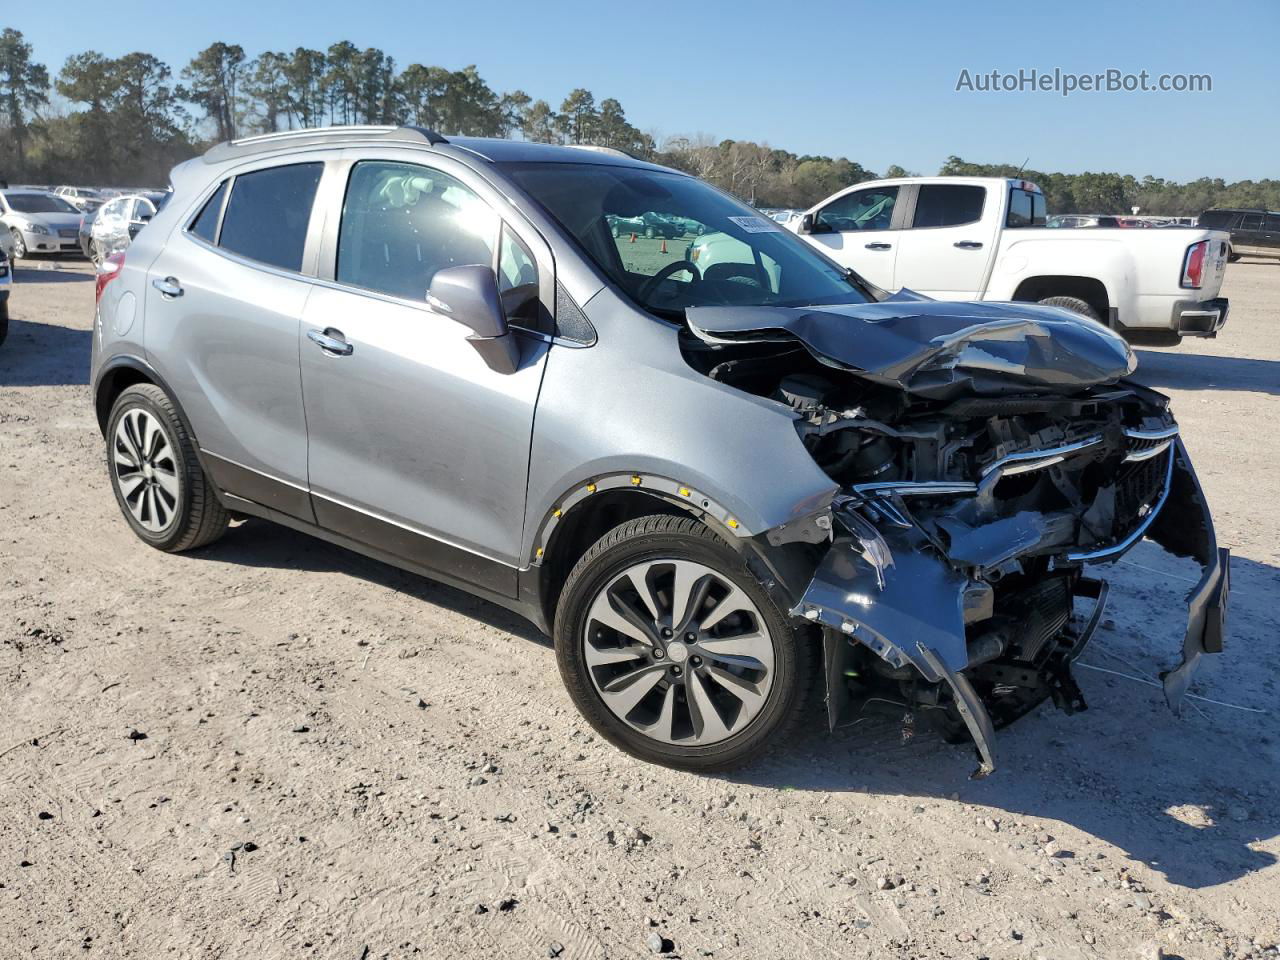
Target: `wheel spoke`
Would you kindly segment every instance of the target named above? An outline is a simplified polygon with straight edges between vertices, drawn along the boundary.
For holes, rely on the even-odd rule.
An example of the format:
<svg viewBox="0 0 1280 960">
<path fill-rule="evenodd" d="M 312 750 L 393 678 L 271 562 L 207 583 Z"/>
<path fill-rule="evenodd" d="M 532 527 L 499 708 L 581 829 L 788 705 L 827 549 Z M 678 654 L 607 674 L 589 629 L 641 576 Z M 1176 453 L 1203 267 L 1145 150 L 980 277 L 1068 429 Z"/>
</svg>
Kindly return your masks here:
<svg viewBox="0 0 1280 960">
<path fill-rule="evenodd" d="M 670 685 L 665 692 L 662 706 L 656 720 L 651 724 L 641 728 L 652 737 L 669 743 L 674 741 L 674 708 L 676 697 L 676 686 Z"/>
<path fill-rule="evenodd" d="M 154 479 L 160 487 L 168 496 L 172 504 L 176 505 L 179 494 L 180 486 L 175 473 L 161 468 L 156 468 L 153 472 Z"/>
<path fill-rule="evenodd" d="M 115 444 L 113 442 L 113 454 L 114 460 L 118 467 L 123 467 L 133 470 L 138 470 L 142 466 L 135 456 L 121 440 L 117 436 Z"/>
<path fill-rule="evenodd" d="M 650 563 L 640 568 L 632 570 L 629 574 L 629 578 L 655 623 L 661 620 L 662 612 L 648 580 L 649 575 L 656 564 Z"/>
<path fill-rule="evenodd" d="M 751 610 L 753 606 L 745 595 L 735 586 L 731 586 L 729 593 L 724 597 L 700 623 L 701 630 L 709 630 L 730 614 L 743 610 Z"/>
<path fill-rule="evenodd" d="M 765 695 L 759 684 L 753 683 L 740 676 L 714 666 L 708 666 L 707 671 L 723 688 L 743 702 L 744 706 L 753 713 L 757 711 L 763 703 Z"/>
<path fill-rule="evenodd" d="M 139 487 L 144 486 L 145 480 L 140 473 L 133 473 L 126 476 L 119 477 L 119 483 L 122 495 L 130 505 L 132 510 L 133 506 L 132 497 L 138 491 Z"/>
<path fill-rule="evenodd" d="M 695 645 L 695 649 L 707 657 L 732 663 L 741 663 L 748 660 L 763 664 L 771 662 L 773 655 L 772 643 L 767 635 L 758 631 L 753 631 L 748 633 L 722 638 L 703 638 Z"/>
<path fill-rule="evenodd" d="M 588 643 L 585 654 L 589 666 L 601 666 L 638 660 L 644 656 L 643 652 L 633 647 L 611 648 L 597 648 Z"/>
<path fill-rule="evenodd" d="M 613 604 L 608 589 L 599 594 L 588 612 L 588 630 L 592 621 L 598 622 L 621 634 L 647 646 L 651 646 L 651 639 L 642 627 L 616 609 Z"/>
<path fill-rule="evenodd" d="M 656 685 L 662 678 L 665 669 L 657 664 L 617 678 L 601 687 L 601 691 L 610 708 L 620 717 L 625 719 L 627 715 Z"/>
<path fill-rule="evenodd" d="M 715 578 L 699 566 L 687 562 L 676 561 L 672 594 L 672 627 L 678 632 L 683 631 L 687 623 L 700 609 Z"/>
<path fill-rule="evenodd" d="M 699 741 L 715 741 L 725 738 L 730 733 L 712 702 L 701 677 L 695 672 L 688 672 L 686 688 L 689 693 L 689 700 L 695 735 Z"/>
</svg>

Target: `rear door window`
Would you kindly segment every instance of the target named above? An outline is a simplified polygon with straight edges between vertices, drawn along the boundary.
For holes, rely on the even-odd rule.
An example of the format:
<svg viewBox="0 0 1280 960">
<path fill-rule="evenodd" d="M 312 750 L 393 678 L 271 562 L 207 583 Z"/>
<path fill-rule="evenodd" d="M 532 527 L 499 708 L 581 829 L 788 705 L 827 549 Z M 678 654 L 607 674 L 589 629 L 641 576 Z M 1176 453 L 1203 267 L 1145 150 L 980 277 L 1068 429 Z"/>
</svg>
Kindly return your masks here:
<svg viewBox="0 0 1280 960">
<path fill-rule="evenodd" d="M 981 219 L 985 201 L 986 191 L 984 187 L 971 185 L 925 184 L 919 187 L 915 211 L 912 224 L 913 228 L 946 227 L 974 223 Z"/>
<path fill-rule="evenodd" d="M 1043 194 L 1015 188 L 1010 190 L 1010 201 L 1006 221 L 1006 228 L 1035 227 L 1043 227 L 1046 223 L 1046 206 Z"/>
<path fill-rule="evenodd" d="M 324 164 L 317 162 L 276 167 L 239 175 L 234 180 L 218 241 L 220 247 L 249 259 L 290 271 L 300 271 L 313 202 Z"/>
<path fill-rule="evenodd" d="M 1262 229 L 1262 214 L 1248 214 L 1243 217 L 1240 226 L 1240 230 L 1251 231 L 1257 231 Z"/>
</svg>

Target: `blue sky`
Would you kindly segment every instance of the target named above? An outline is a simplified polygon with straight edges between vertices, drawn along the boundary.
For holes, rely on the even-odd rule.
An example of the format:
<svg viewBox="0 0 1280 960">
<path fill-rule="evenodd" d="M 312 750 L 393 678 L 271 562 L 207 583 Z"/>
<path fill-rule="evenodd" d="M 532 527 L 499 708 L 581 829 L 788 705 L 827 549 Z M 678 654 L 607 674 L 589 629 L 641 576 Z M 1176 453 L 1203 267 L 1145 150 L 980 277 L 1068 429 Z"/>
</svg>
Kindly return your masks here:
<svg viewBox="0 0 1280 960">
<path fill-rule="evenodd" d="M 179 70 L 196 50 L 217 39 L 240 43 L 249 54 L 304 45 L 323 49 L 338 39 L 383 48 L 402 65 L 415 61 L 457 69 L 473 62 L 496 91 L 520 88 L 555 105 L 576 85 L 621 100 L 633 124 L 657 135 L 699 134 L 764 141 L 800 153 L 845 155 L 878 172 L 894 162 L 921 173 L 933 173 L 949 153 L 978 162 L 1013 162 L 1048 171 L 1107 170 L 1184 180 L 1206 175 L 1230 180 L 1280 177 L 1280 62 L 1275 41 L 1280 25 L 1280 1 L 1248 0 L 1227 4 L 1180 0 L 1127 5 L 1086 0 L 1027 5 L 940 2 L 891 3 L 743 1 L 541 3 L 495 0 L 462 4 L 399 0 L 353 5 L 347 0 L 276 3 L 233 0 L 202 4 L 124 0 L 112 5 L 63 0 L 53 5 L 9 5 L 4 21 L 23 32 L 53 73 L 69 54 L 90 48 L 115 56 L 143 48 Z M 1056 68 L 1081 74 L 1107 70 L 1212 74 L 1210 93 L 965 93 L 954 90 L 962 68 L 972 73 Z"/>
</svg>

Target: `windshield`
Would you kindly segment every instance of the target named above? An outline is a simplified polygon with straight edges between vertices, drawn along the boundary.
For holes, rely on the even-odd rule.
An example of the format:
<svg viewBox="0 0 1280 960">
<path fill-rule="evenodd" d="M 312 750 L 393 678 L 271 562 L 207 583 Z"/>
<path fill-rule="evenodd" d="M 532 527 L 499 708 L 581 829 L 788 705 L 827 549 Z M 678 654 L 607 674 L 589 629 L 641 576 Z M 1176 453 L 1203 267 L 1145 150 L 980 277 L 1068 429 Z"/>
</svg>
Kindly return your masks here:
<svg viewBox="0 0 1280 960">
<path fill-rule="evenodd" d="M 17 194 L 11 193 L 4 195 L 9 207 L 18 212 L 25 213 L 69 213 L 76 214 L 80 212 L 71 204 L 61 198 L 48 194 Z"/>
<path fill-rule="evenodd" d="M 767 217 L 698 180 L 683 175 L 627 167 L 589 164 L 528 163 L 503 165 L 504 170 L 570 233 L 593 262 L 632 298 L 651 311 L 682 318 L 684 308 L 694 306 L 790 306 L 866 302 L 869 298 L 849 275 Z"/>
</svg>

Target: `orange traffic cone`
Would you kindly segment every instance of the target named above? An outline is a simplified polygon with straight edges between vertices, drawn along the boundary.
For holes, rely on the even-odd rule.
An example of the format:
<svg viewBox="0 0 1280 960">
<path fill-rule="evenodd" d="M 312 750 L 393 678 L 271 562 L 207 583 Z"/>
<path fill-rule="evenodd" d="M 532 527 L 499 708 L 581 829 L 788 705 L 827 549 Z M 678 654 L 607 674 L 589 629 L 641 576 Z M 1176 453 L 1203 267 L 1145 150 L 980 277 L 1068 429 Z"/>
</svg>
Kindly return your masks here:
<svg viewBox="0 0 1280 960">
<path fill-rule="evenodd" d="M 664 254 L 668 253 L 666 240 L 664 237 L 661 244 L 660 252 Z"/>
<path fill-rule="evenodd" d="M 630 236 L 630 243 L 635 243 L 637 239 L 636 233 L 632 232 Z"/>
</svg>

